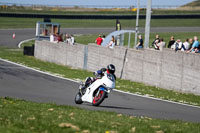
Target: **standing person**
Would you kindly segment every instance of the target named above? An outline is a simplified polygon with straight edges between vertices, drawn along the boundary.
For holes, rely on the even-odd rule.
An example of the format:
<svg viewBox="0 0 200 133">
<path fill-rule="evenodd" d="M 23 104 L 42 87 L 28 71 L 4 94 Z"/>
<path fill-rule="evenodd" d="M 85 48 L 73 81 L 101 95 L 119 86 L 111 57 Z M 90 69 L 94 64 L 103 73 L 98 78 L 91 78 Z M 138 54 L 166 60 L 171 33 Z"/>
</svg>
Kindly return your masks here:
<svg viewBox="0 0 200 133">
<path fill-rule="evenodd" d="M 50 36 L 50 42 L 54 42 L 55 38 L 54 40 L 55 36 L 56 35 L 52 34 Z"/>
<path fill-rule="evenodd" d="M 193 42 L 194 42 L 192 38 L 190 38 L 189 41 L 190 46 L 188 50 L 192 48 L 192 46 Z"/>
<path fill-rule="evenodd" d="M 185 48 L 185 50 L 189 50 L 190 46 L 190 45 L 188 37 L 185 42 L 183 44 Z M 182 51 L 184 51 L 183 48 Z"/>
<path fill-rule="evenodd" d="M 115 39 L 113 35 L 112 38 L 108 45 L 105 47 L 114 48 L 115 44 Z"/>
<path fill-rule="evenodd" d="M 159 35 L 157 34 L 155 39 L 152 43 L 152 47 L 156 49 L 156 50 L 160 50 L 159 49 L 157 45 L 160 41 Z"/>
<path fill-rule="evenodd" d="M 159 43 L 157 45 L 160 51 L 163 51 L 163 47 L 164 48 L 166 43 L 165 43 L 163 38 L 161 38 Z"/>
<path fill-rule="evenodd" d="M 138 38 L 139 38 L 138 45 L 137 43 L 136 49 L 143 48 L 143 42 L 142 35 L 139 35 Z"/>
<path fill-rule="evenodd" d="M 105 35 L 102 36 L 103 42 L 105 38 Z"/>
<path fill-rule="evenodd" d="M 171 47 L 175 42 L 174 36 L 171 36 L 170 40 L 168 44 L 168 48 L 172 48 Z"/>
<path fill-rule="evenodd" d="M 117 18 L 116 23 L 116 31 L 120 31 L 121 29 L 121 25 L 119 20 Z"/>
<path fill-rule="evenodd" d="M 192 45 L 192 48 L 187 52 L 191 52 L 195 53 L 199 51 L 199 44 L 197 36 L 194 36 L 194 41 Z"/>
<path fill-rule="evenodd" d="M 97 45 L 101 45 L 102 41 L 103 43 L 103 38 L 102 40 L 101 35 L 99 35 L 99 36 L 95 41 L 95 42 Z"/>
<path fill-rule="evenodd" d="M 75 43 L 75 39 L 73 35 L 71 33 L 71 45 L 74 45 Z"/>
</svg>

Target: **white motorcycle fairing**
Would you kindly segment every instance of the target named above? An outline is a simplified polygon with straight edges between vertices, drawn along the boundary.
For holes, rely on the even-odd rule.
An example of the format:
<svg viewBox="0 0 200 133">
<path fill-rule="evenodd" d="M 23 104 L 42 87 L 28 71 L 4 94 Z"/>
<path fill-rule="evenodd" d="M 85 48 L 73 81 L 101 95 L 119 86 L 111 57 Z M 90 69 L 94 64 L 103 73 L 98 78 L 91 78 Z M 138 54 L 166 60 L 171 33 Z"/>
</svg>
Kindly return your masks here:
<svg viewBox="0 0 200 133">
<path fill-rule="evenodd" d="M 93 102 L 94 94 L 95 90 L 101 87 L 101 89 L 102 89 L 108 93 L 110 93 L 111 90 L 115 88 L 115 79 L 113 75 L 109 74 L 104 73 L 106 74 L 100 79 L 98 79 L 89 86 L 86 88 L 86 92 L 85 93 L 81 98 L 83 102 L 87 102 L 91 103 Z"/>
</svg>

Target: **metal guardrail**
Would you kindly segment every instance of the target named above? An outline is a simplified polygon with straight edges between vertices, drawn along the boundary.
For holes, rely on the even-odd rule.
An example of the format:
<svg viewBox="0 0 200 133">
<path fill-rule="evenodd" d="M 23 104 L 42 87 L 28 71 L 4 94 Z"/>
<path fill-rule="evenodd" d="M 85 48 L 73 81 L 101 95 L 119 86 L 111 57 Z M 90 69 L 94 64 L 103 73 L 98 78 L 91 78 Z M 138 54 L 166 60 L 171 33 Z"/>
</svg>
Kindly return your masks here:
<svg viewBox="0 0 200 133">
<path fill-rule="evenodd" d="M 0 13 L 0 17 L 11 17 L 28 18 L 47 18 L 64 19 L 136 19 L 136 15 L 58 15 L 42 14 L 27 14 L 5 13 Z M 195 19 L 200 18 L 200 14 L 191 14 L 189 15 L 152 15 L 151 18 L 154 19 Z M 146 15 L 140 15 L 139 18 L 141 19 L 145 19 L 146 17 Z"/>
</svg>

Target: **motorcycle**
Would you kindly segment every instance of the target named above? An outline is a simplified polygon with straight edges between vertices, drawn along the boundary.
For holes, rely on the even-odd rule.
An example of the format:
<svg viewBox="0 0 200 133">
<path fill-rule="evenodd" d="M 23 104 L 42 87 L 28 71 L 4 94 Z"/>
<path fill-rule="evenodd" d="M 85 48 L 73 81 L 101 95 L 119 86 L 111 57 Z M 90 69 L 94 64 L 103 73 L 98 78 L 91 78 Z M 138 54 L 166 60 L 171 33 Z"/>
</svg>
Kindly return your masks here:
<svg viewBox="0 0 200 133">
<path fill-rule="evenodd" d="M 115 88 L 115 79 L 113 75 L 105 73 L 103 77 L 101 79 L 97 79 L 87 87 L 83 90 L 81 89 L 83 85 L 82 82 L 79 87 L 79 92 L 76 94 L 75 99 L 75 103 L 78 104 L 82 104 L 84 102 L 92 103 L 93 106 L 99 106 L 104 100 L 104 99 L 108 97 L 108 95 L 111 91 L 111 90 Z"/>
</svg>

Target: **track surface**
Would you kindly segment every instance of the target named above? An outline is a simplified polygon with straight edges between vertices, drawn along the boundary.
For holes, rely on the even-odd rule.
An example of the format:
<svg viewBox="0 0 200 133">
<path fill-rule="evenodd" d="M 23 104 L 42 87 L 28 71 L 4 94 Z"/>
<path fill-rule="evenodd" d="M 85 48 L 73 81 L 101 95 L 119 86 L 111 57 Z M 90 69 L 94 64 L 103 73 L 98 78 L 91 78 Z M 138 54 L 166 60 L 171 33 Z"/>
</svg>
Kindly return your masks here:
<svg viewBox="0 0 200 133">
<path fill-rule="evenodd" d="M 120 113 L 137 116 L 146 116 L 155 118 L 168 119 L 189 121 L 196 122 L 200 122 L 200 108 L 193 107 L 172 103 L 140 97 L 121 93 L 114 91 L 111 94 L 101 105 L 101 107 L 94 107 L 89 104 L 77 105 L 74 102 L 74 97 L 77 91 L 78 84 L 74 82 L 39 73 L 29 69 L 0 60 L 0 96 L 3 97 L 7 96 L 29 100 L 39 102 L 55 103 L 60 104 L 76 106 L 88 109 L 97 110 L 101 110 L 114 111 Z M 16 47 L 19 42 L 26 39 L 34 38 L 35 33 L 35 29 L 7 29 L 5 30 L 0 30 L 0 45 L 5 45 L 11 47 Z M 62 33 L 83 34 L 99 34 L 112 32 L 115 29 L 109 29 L 105 28 L 97 29 L 93 28 L 89 29 L 81 29 L 79 28 L 75 29 L 71 29 L 62 29 L 61 31 Z M 150 32 L 196 32 L 200 31 L 200 27 L 195 27 L 191 28 L 183 27 L 176 28 L 172 27 L 173 28 L 152 28 Z M 14 33 L 16 34 L 16 38 L 12 40 L 12 35 Z M 143 32 L 144 28 L 139 31 Z"/>
<path fill-rule="evenodd" d="M 187 106 L 178 104 L 172 103 L 135 96 L 127 94 L 120 93 L 115 91 L 112 91 L 108 99 L 103 102 L 100 107 L 94 107 L 89 104 L 76 105 L 74 102 L 74 97 L 78 90 L 78 84 L 74 82 L 58 78 L 37 72 L 23 67 L 0 60 L 0 97 L 4 97 L 6 96 L 23 99 L 39 102 L 55 103 L 60 104 L 76 106 L 83 108 L 94 110 L 103 110 L 112 111 L 125 114 L 137 116 L 145 116 L 155 118 L 168 119 L 177 120 L 181 120 L 195 122 L 200 122 L 200 108 Z"/>
<path fill-rule="evenodd" d="M 35 36 L 35 29 L 0 29 L 0 45 L 5 45 L 11 47 L 17 47 L 17 44 L 22 41 L 28 39 L 34 38 Z M 110 28 L 63 28 L 65 29 L 61 29 L 61 33 L 79 34 L 104 34 L 109 33 L 115 30 L 116 29 Z M 159 27 L 155 28 L 151 28 L 151 32 L 158 32 L 156 33 L 165 32 L 198 32 L 200 31 L 200 27 L 169 27 L 161 28 L 163 27 Z M 144 32 L 144 28 L 140 28 L 139 30 L 142 34 Z M 16 34 L 16 38 L 14 39 L 13 40 L 12 36 L 14 32 Z"/>
</svg>

